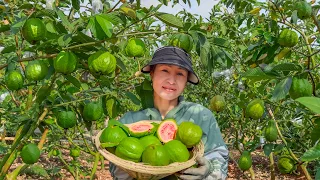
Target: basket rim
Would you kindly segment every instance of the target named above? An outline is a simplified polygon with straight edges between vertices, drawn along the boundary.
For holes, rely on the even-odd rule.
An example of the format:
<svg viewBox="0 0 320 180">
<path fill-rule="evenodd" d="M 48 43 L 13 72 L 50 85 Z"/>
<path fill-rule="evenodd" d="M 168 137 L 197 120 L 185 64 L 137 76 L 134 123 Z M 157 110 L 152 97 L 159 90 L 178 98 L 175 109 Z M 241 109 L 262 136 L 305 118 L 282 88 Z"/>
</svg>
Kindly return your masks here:
<svg viewBox="0 0 320 180">
<path fill-rule="evenodd" d="M 141 162 L 137 163 L 127 160 L 122 159 L 111 153 L 105 149 L 100 147 L 100 143 L 99 138 L 103 130 L 103 129 L 94 137 L 93 137 L 95 146 L 98 150 L 104 157 L 106 159 L 117 166 L 118 166 L 127 170 L 130 170 L 135 172 L 147 174 L 158 175 L 169 174 L 169 175 L 188 168 L 192 166 L 196 163 L 196 157 L 201 156 L 203 156 L 204 152 L 204 145 L 202 141 L 202 140 L 193 148 L 192 152 L 193 152 L 192 156 L 188 161 L 184 162 L 175 162 L 170 164 L 166 166 L 153 166 L 145 164 Z M 154 122 L 160 122 L 158 121 L 151 121 Z"/>
</svg>

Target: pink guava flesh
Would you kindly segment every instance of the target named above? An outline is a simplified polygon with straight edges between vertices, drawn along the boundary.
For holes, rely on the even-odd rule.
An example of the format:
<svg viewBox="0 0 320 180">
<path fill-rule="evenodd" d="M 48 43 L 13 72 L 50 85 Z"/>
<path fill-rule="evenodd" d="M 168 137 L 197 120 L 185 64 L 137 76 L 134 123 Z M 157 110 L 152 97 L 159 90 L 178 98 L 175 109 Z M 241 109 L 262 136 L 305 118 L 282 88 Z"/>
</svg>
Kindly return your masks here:
<svg viewBox="0 0 320 180">
<path fill-rule="evenodd" d="M 158 136 L 160 140 L 164 143 L 166 143 L 174 139 L 175 139 L 176 134 L 177 130 L 177 127 L 175 123 L 167 122 L 168 123 L 164 123 L 160 125 L 157 134 L 158 132 Z"/>
<path fill-rule="evenodd" d="M 130 130 L 136 132 L 142 132 L 149 131 L 154 127 L 152 125 L 140 124 L 136 124 L 138 125 L 134 125 L 130 127 Z"/>
</svg>

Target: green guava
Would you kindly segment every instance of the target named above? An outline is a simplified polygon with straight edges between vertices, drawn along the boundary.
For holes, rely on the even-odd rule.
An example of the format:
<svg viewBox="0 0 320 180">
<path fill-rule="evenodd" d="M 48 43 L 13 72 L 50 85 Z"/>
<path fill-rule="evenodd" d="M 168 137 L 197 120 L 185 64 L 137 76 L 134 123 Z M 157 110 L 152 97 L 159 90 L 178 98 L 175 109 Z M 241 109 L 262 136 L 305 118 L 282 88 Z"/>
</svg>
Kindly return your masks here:
<svg viewBox="0 0 320 180">
<path fill-rule="evenodd" d="M 142 162 L 149 164 L 153 166 L 165 166 L 169 164 L 170 162 L 169 154 L 168 153 L 164 146 L 160 144 L 160 145 L 153 144 L 149 146 L 143 151 L 142 158 Z"/>
<path fill-rule="evenodd" d="M 150 145 L 160 145 L 162 144 L 158 138 L 156 136 L 152 135 L 148 135 L 148 136 L 141 137 L 140 140 L 141 143 L 144 147 L 145 148 L 149 146 Z"/>
<path fill-rule="evenodd" d="M 200 126 L 192 122 L 183 122 L 179 125 L 177 133 L 177 139 L 178 139 L 189 148 L 190 148 L 198 144 L 200 141 L 202 137 L 202 130 Z"/>
<path fill-rule="evenodd" d="M 139 162 L 141 161 L 141 157 L 144 150 L 144 148 L 139 139 L 134 137 L 127 137 L 123 139 L 116 148 L 115 153 L 115 155 L 123 159 L 135 162 Z"/>
<path fill-rule="evenodd" d="M 168 153 L 172 163 L 175 162 L 184 162 L 189 160 L 190 154 L 187 148 L 181 141 L 177 140 L 172 140 L 164 144 L 164 146 Z"/>
</svg>

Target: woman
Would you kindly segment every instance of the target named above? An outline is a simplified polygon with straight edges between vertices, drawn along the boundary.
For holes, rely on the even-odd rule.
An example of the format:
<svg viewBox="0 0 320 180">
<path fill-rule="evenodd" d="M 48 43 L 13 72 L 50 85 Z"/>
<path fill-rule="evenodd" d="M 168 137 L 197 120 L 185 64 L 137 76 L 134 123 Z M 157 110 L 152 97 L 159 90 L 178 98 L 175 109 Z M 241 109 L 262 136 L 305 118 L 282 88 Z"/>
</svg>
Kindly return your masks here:
<svg viewBox="0 0 320 180">
<path fill-rule="evenodd" d="M 220 130 L 216 121 L 211 111 L 203 106 L 202 105 L 184 101 L 181 95 L 188 81 L 189 82 L 195 85 L 199 83 L 199 79 L 193 70 L 190 56 L 183 50 L 179 48 L 170 46 L 160 48 L 156 51 L 150 63 L 143 67 L 141 71 L 145 73 L 150 73 L 154 94 L 154 108 L 149 108 L 134 112 L 127 112 L 119 121 L 125 124 L 133 123 L 142 120 L 150 119 L 151 120 L 161 120 L 171 118 L 175 119 L 179 125 L 183 121 L 191 121 L 201 126 L 203 133 L 202 141 L 205 143 L 205 150 L 204 157 L 196 158 L 199 165 L 199 168 L 190 168 L 180 172 L 177 176 L 181 179 L 187 180 L 204 179 L 211 180 L 227 178 L 228 150 L 222 138 Z M 112 164 L 110 164 L 110 172 L 114 179 L 128 180 L 133 179 L 126 172 Z"/>
</svg>

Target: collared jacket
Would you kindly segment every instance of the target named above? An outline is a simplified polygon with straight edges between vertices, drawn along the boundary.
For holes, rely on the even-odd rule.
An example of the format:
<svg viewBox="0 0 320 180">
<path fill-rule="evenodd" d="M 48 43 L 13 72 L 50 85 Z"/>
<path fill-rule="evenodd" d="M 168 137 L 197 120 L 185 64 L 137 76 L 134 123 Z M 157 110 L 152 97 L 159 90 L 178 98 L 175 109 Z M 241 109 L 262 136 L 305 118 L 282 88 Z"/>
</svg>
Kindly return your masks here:
<svg viewBox="0 0 320 180">
<path fill-rule="evenodd" d="M 227 176 L 228 164 L 228 150 L 222 136 L 216 120 L 211 111 L 202 105 L 190 102 L 184 101 L 182 95 L 179 99 L 179 102 L 177 106 L 168 112 L 164 119 L 172 118 L 176 120 L 177 124 L 179 124 L 184 121 L 189 121 L 193 122 L 198 125 L 202 128 L 203 132 L 202 140 L 205 146 L 204 157 L 209 160 L 210 164 L 210 174 L 204 180 L 216 180 L 220 179 L 224 180 Z M 162 120 L 160 112 L 155 108 L 148 108 L 143 110 L 133 112 L 133 111 L 128 112 L 123 115 L 119 120 L 122 124 L 128 124 L 136 122 L 142 120 Z M 134 178 L 131 177 L 124 171 L 118 167 L 111 163 L 109 169 L 111 174 L 115 180 L 131 180 Z"/>
</svg>

